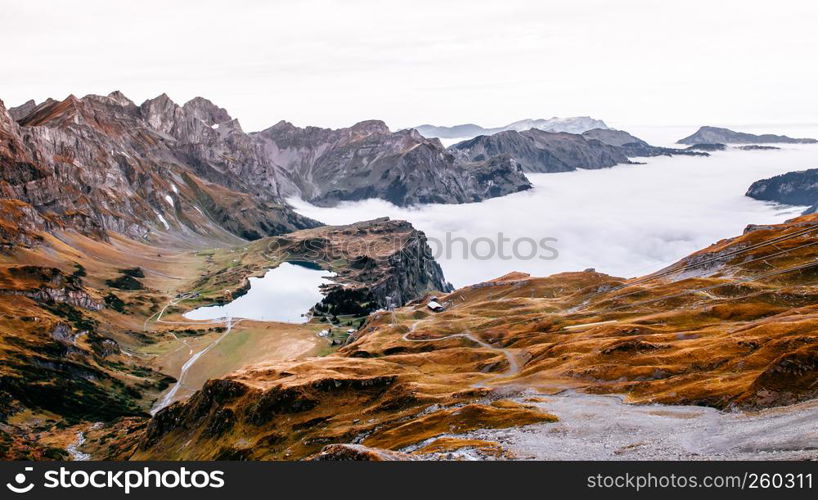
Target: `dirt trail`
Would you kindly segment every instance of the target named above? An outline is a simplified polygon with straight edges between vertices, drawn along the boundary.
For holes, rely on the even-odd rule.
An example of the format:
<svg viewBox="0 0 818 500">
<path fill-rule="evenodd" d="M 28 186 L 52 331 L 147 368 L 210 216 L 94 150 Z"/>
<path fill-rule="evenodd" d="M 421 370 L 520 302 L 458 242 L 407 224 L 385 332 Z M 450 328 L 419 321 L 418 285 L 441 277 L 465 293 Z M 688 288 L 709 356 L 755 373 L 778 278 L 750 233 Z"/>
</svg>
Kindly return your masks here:
<svg viewBox="0 0 818 500">
<path fill-rule="evenodd" d="M 505 372 L 480 383 L 475 386 L 480 387 L 499 379 L 512 377 L 520 373 L 521 367 L 518 357 L 511 349 L 497 347 L 484 341 L 468 331 L 438 338 L 426 339 L 414 339 L 409 337 L 415 332 L 417 325 L 423 321 L 419 320 L 414 322 L 407 333 L 403 335 L 402 340 L 409 342 L 435 342 L 442 341 L 454 338 L 465 338 L 485 348 L 500 352 L 507 359 L 508 368 Z"/>
<path fill-rule="evenodd" d="M 232 318 L 226 318 L 225 324 L 226 326 L 225 332 L 204 348 L 191 356 L 183 365 L 177 382 L 172 386 L 170 390 L 163 395 L 150 411 L 151 415 L 155 415 L 159 411 L 172 403 L 179 389 L 183 386 L 185 378 L 188 372 L 194 365 L 198 359 L 219 344 L 231 331 L 233 327 L 242 320 L 233 321 Z"/>
<path fill-rule="evenodd" d="M 151 415 L 155 415 L 159 411 L 172 403 L 180 388 L 183 386 L 186 375 L 199 359 L 202 356 L 219 344 L 232 330 L 235 325 L 239 324 L 241 320 L 234 320 L 230 317 L 217 320 L 180 322 L 171 322 L 163 320 L 162 317 L 170 306 L 175 305 L 190 297 L 189 295 L 185 295 L 172 299 L 157 313 L 154 323 L 181 325 L 221 324 L 226 326 L 225 332 L 204 348 L 194 353 L 191 351 L 191 356 L 183 365 L 176 383 L 156 402 L 150 411 Z M 150 316 L 144 323 L 144 328 L 147 329 L 147 324 L 154 316 Z M 183 341 L 184 345 L 190 346 Z"/>
</svg>

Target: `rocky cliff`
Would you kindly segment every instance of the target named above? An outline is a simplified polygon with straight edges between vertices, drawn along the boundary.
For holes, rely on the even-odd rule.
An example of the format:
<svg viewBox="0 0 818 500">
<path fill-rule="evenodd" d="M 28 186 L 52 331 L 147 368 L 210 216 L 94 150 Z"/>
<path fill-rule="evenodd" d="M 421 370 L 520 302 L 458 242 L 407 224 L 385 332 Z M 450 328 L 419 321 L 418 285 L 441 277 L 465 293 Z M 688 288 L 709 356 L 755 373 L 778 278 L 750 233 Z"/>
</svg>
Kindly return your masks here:
<svg viewBox="0 0 818 500">
<path fill-rule="evenodd" d="M 520 164 L 525 172 L 543 173 L 572 171 L 579 168 L 592 169 L 611 167 L 619 163 L 628 163 L 628 157 L 621 148 L 607 144 L 598 140 L 580 135 L 564 133 L 553 133 L 533 129 L 522 132 L 512 131 L 499 132 L 493 135 L 482 136 L 450 146 L 449 150 L 458 158 L 470 161 L 483 161 L 496 155 L 508 155 Z"/>
<path fill-rule="evenodd" d="M 738 132 L 725 128 L 707 126 L 703 126 L 695 133 L 678 141 L 679 144 L 686 144 L 690 145 L 699 144 L 742 144 L 765 143 L 818 143 L 818 140 L 809 138 L 793 138 L 783 135 L 766 134 L 758 135 L 748 133 Z"/>
<path fill-rule="evenodd" d="M 812 207 L 806 213 L 813 213 L 818 202 L 818 169 L 809 169 L 804 171 L 790 172 L 770 178 L 757 181 L 752 184 L 745 195 L 758 200 L 771 201 L 794 205 L 807 205 Z"/>
<path fill-rule="evenodd" d="M 280 166 L 295 188 L 288 194 L 301 196 L 306 200 L 319 205 L 331 206 L 343 201 L 380 198 L 401 206 L 425 203 L 460 203 L 478 201 L 527 189 L 531 186 L 521 170 L 508 162 L 494 161 L 490 158 L 474 163 L 457 162 L 442 146 L 439 141 L 427 139 L 411 129 L 392 133 L 381 121 L 366 121 L 345 129 L 332 130 L 312 127 L 301 128 L 282 122 L 253 136 L 263 149 L 264 155 Z"/>
<path fill-rule="evenodd" d="M 200 131 L 206 129 L 216 133 L 190 112 L 175 111 L 186 118 L 173 129 L 165 128 L 155 115 L 138 107 L 118 92 L 107 96 L 69 97 L 62 102 L 48 101 L 36 106 L 24 105 L 25 110 L 17 109 L 16 116 L 28 112 L 16 122 L 0 103 L 0 196 L 27 202 L 43 215 L 53 218 L 61 225 L 103 238 L 109 230 L 143 239 L 158 232 L 174 232 L 206 239 L 225 238 L 228 232 L 245 238 L 285 232 L 318 224 L 294 213 L 273 194 L 251 189 L 251 185 L 230 175 L 213 175 L 214 166 L 195 156 L 191 140 L 198 140 L 199 149 L 207 149 L 204 144 L 217 143 L 216 139 Z M 188 131 L 184 143 L 172 135 L 182 129 Z"/>
<path fill-rule="evenodd" d="M 197 301 L 187 303 L 190 307 L 222 299 L 221 290 L 246 290 L 249 284 L 247 277 L 263 275 L 269 268 L 288 261 L 307 263 L 335 273 L 334 284 L 326 287 L 322 310 L 327 313 L 364 315 L 376 309 L 400 306 L 433 291 L 451 291 L 451 285 L 446 282 L 440 267 L 434 259 L 424 233 L 417 230 L 408 222 L 383 218 L 342 226 L 323 226 L 259 240 L 243 249 L 241 262 L 227 266 L 217 263 L 186 291 L 197 294 Z"/>
</svg>

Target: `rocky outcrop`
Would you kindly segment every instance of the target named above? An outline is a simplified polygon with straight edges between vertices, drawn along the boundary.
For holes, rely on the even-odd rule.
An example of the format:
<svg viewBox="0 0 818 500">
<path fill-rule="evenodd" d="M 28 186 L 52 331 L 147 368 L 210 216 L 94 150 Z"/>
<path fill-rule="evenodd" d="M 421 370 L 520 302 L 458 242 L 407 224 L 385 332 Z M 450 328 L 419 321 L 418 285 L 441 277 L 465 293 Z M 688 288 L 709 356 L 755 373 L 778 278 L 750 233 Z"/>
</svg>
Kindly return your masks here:
<svg viewBox="0 0 818 500">
<path fill-rule="evenodd" d="M 815 211 L 815 206 L 818 201 L 818 169 L 810 169 L 802 171 L 791 172 L 754 182 L 746 192 L 746 196 L 759 200 L 772 201 L 793 205 L 808 205 L 813 206 L 805 213 L 811 213 Z"/>
<path fill-rule="evenodd" d="M 607 125 L 602 121 L 585 116 L 562 118 L 555 117 L 548 119 L 527 119 L 514 122 L 504 126 L 492 128 L 486 128 L 473 124 L 465 124 L 448 127 L 425 124 L 414 128 L 425 137 L 448 139 L 462 139 L 471 138 L 481 135 L 490 135 L 505 131 L 512 130 L 520 132 L 532 129 L 536 129 L 551 132 L 563 132 L 577 134 L 593 129 L 607 129 Z"/>
<path fill-rule="evenodd" d="M 679 144 L 686 144 L 690 145 L 697 144 L 742 144 L 765 143 L 818 143 L 818 140 L 807 138 L 793 138 L 783 135 L 766 134 L 758 135 L 748 133 L 738 132 L 725 128 L 707 126 L 703 126 L 695 133 L 678 141 Z"/>
<path fill-rule="evenodd" d="M 434 259 L 425 234 L 417 230 L 408 222 L 384 218 L 343 226 L 330 226 L 297 232 L 269 239 L 265 246 L 265 253 L 278 259 L 313 263 L 336 273 L 335 284 L 324 288 L 325 297 L 319 306 L 320 312 L 339 314 L 365 314 L 375 309 L 401 306 L 428 293 L 436 291 L 449 291 L 453 288 L 446 281 L 439 265 Z"/>
<path fill-rule="evenodd" d="M 34 100 L 30 100 L 19 106 L 10 108 L 9 107 L 8 112 L 13 120 L 18 121 L 31 113 L 37 106 L 36 102 Z"/>
<path fill-rule="evenodd" d="M 0 290 L 0 295 L 20 295 L 28 297 L 38 302 L 49 303 L 66 303 L 71 305 L 89 310 L 96 311 L 103 308 L 102 302 L 96 300 L 89 296 L 88 293 L 82 290 L 74 290 L 63 288 L 39 288 L 41 289 L 23 291 L 17 290 Z"/>
<path fill-rule="evenodd" d="M 30 205 L 20 200 L 12 199 L 0 199 L 0 252 L 7 253 L 18 247 L 32 248 L 44 241 L 40 231 L 52 229 L 56 226 L 53 222 L 44 218 Z"/>
<path fill-rule="evenodd" d="M 543 173 L 572 171 L 578 169 L 594 169 L 611 167 L 619 163 L 629 163 L 628 158 L 622 149 L 594 139 L 589 139 L 581 135 L 562 133 L 552 133 L 533 129 L 522 132 L 506 131 L 492 135 L 482 136 L 453 145 L 449 149 L 457 158 L 467 161 L 484 161 L 498 155 L 507 155 L 519 163 L 525 172 Z"/>
<path fill-rule="evenodd" d="M 24 296 L 41 303 L 50 304 L 65 304 L 91 311 L 100 311 L 104 306 L 103 302 L 92 297 L 82 285 L 80 274 L 67 275 L 59 269 L 25 265 L 5 268 L 0 271 L 0 295 L 15 295 Z"/>
</svg>

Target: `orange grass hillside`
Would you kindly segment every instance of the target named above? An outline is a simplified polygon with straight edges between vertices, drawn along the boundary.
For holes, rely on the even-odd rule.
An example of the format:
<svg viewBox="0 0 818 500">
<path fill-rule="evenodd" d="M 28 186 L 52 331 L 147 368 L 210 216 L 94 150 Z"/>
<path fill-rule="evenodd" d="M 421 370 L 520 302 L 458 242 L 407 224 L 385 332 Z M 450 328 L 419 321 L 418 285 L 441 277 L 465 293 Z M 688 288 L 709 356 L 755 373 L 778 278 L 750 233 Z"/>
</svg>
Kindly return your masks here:
<svg viewBox="0 0 818 500">
<path fill-rule="evenodd" d="M 567 387 L 596 393 L 622 393 L 633 403 L 691 404 L 747 409 L 788 404 L 818 396 L 818 222 L 818 216 L 805 216 L 777 226 L 749 227 L 743 235 L 719 242 L 651 275 L 630 280 L 592 272 L 565 273 L 538 279 L 517 273 L 436 297 L 446 310 L 433 313 L 422 299 L 397 310 L 374 312 L 345 347 L 333 355 L 299 362 L 271 363 L 251 367 L 210 383 L 190 400 L 167 408 L 149 423 L 132 459 L 209 459 L 216 458 L 295 459 L 349 454 L 373 457 L 378 453 L 360 450 L 390 450 L 410 457 L 459 445 L 447 435 L 480 428 L 520 426 L 555 418 L 504 398 L 527 390 L 553 394 Z M 337 448 L 342 443 L 364 448 Z"/>
</svg>

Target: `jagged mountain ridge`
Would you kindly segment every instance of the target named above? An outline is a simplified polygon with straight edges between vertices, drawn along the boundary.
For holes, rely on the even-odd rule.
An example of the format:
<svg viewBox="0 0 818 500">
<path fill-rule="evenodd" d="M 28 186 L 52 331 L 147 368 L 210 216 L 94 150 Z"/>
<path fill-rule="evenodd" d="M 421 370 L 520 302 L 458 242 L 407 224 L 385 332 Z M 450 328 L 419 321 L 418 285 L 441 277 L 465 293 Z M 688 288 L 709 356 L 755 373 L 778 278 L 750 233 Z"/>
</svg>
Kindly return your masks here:
<svg viewBox="0 0 818 500">
<path fill-rule="evenodd" d="M 485 128 L 475 124 L 462 124 L 449 127 L 424 124 L 413 128 L 423 135 L 430 138 L 457 139 L 471 138 L 481 135 L 490 135 L 509 130 L 521 132 L 532 128 L 552 132 L 563 132 L 579 134 L 592 129 L 608 129 L 607 125 L 602 121 L 586 116 L 580 117 L 569 117 L 565 118 L 553 117 L 549 119 L 526 119 L 517 121 L 501 127 Z"/>
<path fill-rule="evenodd" d="M 143 238 L 161 231 L 172 231 L 190 240 L 252 238 L 318 225 L 317 223 L 296 214 L 273 194 L 265 194 L 244 181 L 211 175 L 215 166 L 193 161 L 197 158 L 186 150 L 178 139 L 152 126 L 144 118 L 142 109 L 117 92 L 107 96 L 69 97 L 63 101 L 47 101 L 31 108 L 17 123 L 10 116 L 22 114 L 18 107 L 7 113 L 0 103 L 0 160 L 2 167 L 0 186 L 1 197 L 23 200 L 41 213 L 57 219 L 60 224 L 97 237 L 104 237 L 108 230 L 118 232 L 133 238 Z M 191 133 L 210 127 L 191 123 Z"/>
<path fill-rule="evenodd" d="M 264 131 L 248 135 L 226 110 L 199 96 L 180 106 L 163 94 L 138 106 L 118 91 L 106 96 L 69 97 L 63 101 L 27 102 L 8 111 L 2 108 L 3 154 L 3 197 L 21 199 L 42 212 L 57 215 L 63 223 L 89 234 L 103 235 L 108 229 L 140 238 L 163 231 L 191 234 L 224 232 L 247 239 L 288 232 L 318 224 L 293 212 L 284 200 L 289 196 L 299 196 L 321 205 L 377 197 L 399 204 L 473 202 L 530 188 L 530 184 L 516 164 L 509 160 L 457 163 L 439 142 L 409 131 L 392 133 L 381 121 L 367 121 L 345 129 L 298 128 L 283 122 Z"/>
</svg>

